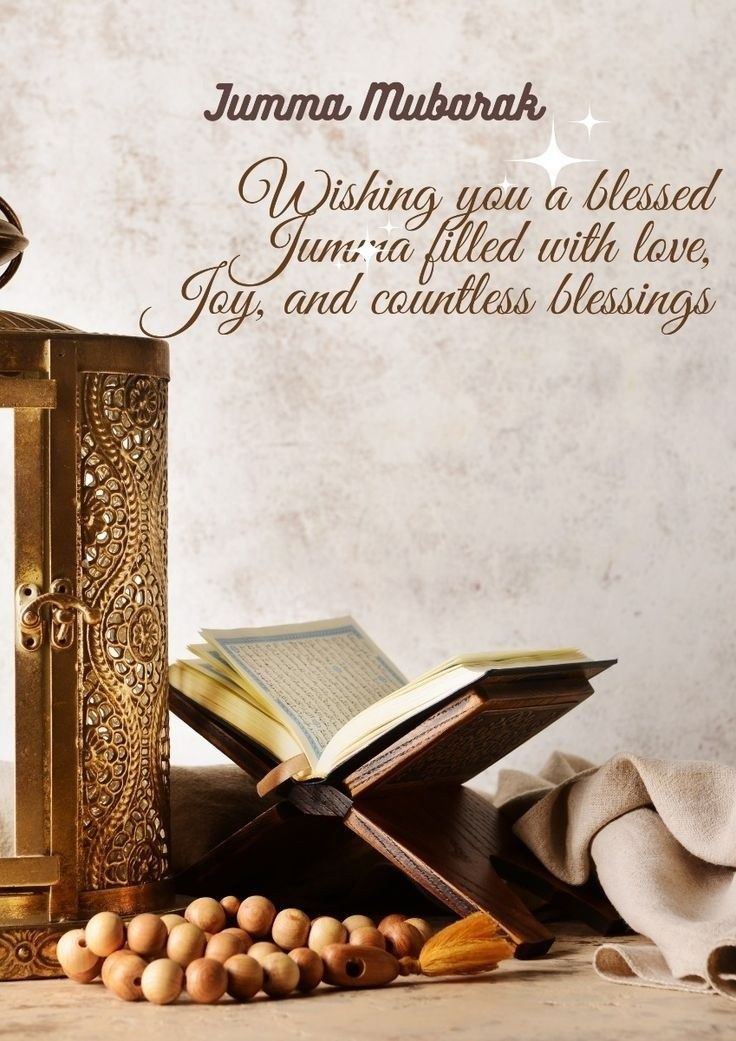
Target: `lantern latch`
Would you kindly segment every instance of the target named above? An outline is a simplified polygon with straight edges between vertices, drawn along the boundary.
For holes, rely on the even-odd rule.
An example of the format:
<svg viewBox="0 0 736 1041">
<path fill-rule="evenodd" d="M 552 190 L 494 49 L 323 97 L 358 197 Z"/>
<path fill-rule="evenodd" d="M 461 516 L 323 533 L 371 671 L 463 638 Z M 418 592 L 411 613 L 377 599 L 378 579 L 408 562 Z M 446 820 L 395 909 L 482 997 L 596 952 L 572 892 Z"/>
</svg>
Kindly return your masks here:
<svg viewBox="0 0 736 1041">
<path fill-rule="evenodd" d="M 20 647 L 27 651 L 37 650 L 42 646 L 46 637 L 47 624 L 44 618 L 44 607 L 50 607 L 50 643 L 53 650 L 64 650 L 75 645 L 77 614 L 81 614 L 84 620 L 91 625 L 99 624 L 101 617 L 99 609 L 89 607 L 71 593 L 73 583 L 65 578 L 53 581 L 49 593 L 41 593 L 39 587 L 31 583 L 23 584 L 18 588 L 16 597 L 17 609 L 17 636 Z"/>
</svg>

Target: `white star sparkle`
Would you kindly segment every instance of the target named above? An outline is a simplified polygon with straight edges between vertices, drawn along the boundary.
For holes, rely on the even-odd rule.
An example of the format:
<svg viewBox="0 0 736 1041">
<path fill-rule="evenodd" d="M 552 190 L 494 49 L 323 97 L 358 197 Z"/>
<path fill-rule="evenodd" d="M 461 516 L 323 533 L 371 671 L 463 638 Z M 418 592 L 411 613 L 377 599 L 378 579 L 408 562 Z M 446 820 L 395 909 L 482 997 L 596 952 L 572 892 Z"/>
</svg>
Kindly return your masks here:
<svg viewBox="0 0 736 1041">
<path fill-rule="evenodd" d="M 580 163 L 594 162 L 594 159 L 583 159 L 569 156 L 560 149 L 556 137 L 554 120 L 553 118 L 549 143 L 545 151 L 536 156 L 512 161 L 532 164 L 540 166 L 547 172 L 552 189 L 556 186 L 557 179 L 561 171 L 568 166 Z"/>
<path fill-rule="evenodd" d="M 390 216 L 388 216 L 386 224 L 380 227 L 380 230 L 385 230 L 388 238 L 391 234 L 392 230 L 394 230 L 397 226 L 393 225 L 390 220 Z"/>
<path fill-rule="evenodd" d="M 572 123 L 583 125 L 587 131 L 589 140 L 590 141 L 592 129 L 597 125 L 609 123 L 609 121 L 596 119 L 592 114 L 590 103 L 589 103 L 587 115 L 582 119 L 569 121 Z"/>
<path fill-rule="evenodd" d="M 368 230 L 366 229 L 362 245 L 356 250 L 356 253 L 364 258 L 367 267 L 369 264 L 371 259 L 377 254 L 378 250 L 370 239 Z"/>
<path fill-rule="evenodd" d="M 510 182 L 505 173 L 503 181 L 497 184 L 496 186 L 502 189 L 503 193 L 506 194 L 511 187 L 515 187 L 517 185 L 513 182 Z"/>
</svg>

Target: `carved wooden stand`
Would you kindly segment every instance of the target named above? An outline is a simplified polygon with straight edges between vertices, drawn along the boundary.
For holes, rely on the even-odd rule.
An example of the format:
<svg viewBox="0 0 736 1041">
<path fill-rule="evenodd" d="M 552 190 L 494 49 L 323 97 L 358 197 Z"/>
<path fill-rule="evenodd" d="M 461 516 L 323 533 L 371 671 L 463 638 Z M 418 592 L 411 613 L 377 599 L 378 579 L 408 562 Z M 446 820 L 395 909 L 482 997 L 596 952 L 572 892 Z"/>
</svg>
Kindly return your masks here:
<svg viewBox="0 0 736 1041">
<path fill-rule="evenodd" d="M 618 927 L 621 921 L 596 887 L 568 887 L 553 878 L 513 836 L 508 825 L 488 800 L 463 784 L 592 693 L 589 679 L 610 663 L 583 663 L 579 666 L 550 667 L 547 673 L 500 670 L 410 722 L 404 732 L 392 732 L 381 747 L 372 746 L 365 760 L 346 764 L 327 781 L 284 782 L 265 810 L 176 879 L 179 892 L 219 894 L 231 889 L 242 893 L 244 883 L 277 898 L 282 891 L 288 903 L 320 901 L 328 897 L 331 909 L 366 910 L 365 904 L 358 905 L 358 875 L 376 870 L 376 862 L 390 865 L 440 904 L 461 916 L 483 908 L 495 917 L 517 945 L 517 958 L 545 954 L 555 937 L 531 912 L 509 882 L 546 899 L 553 897 L 557 907 L 607 933 Z M 172 688 L 170 708 L 252 777 L 260 780 L 275 764 L 262 749 Z M 325 883 L 322 895 L 306 884 L 317 879 Z M 381 910 L 396 910 L 389 903 L 386 889 Z"/>
</svg>

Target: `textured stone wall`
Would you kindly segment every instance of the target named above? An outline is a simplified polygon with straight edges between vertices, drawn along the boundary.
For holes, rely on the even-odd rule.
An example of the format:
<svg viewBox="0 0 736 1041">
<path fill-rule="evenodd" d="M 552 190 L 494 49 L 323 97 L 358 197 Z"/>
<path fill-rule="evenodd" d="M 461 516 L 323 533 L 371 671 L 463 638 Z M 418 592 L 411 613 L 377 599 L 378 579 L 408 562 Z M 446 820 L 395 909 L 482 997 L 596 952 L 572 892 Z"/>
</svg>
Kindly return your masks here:
<svg viewBox="0 0 736 1041">
<path fill-rule="evenodd" d="M 531 80 L 556 120 L 561 148 L 648 179 L 699 181 L 723 165 L 719 220 L 694 216 L 686 231 L 707 230 L 719 305 L 675 336 L 662 337 L 654 320 L 534 316 L 533 322 L 486 317 L 287 319 L 271 307 L 263 322 L 226 338 L 204 323 L 172 342 L 170 540 L 171 649 L 180 654 L 199 626 L 264 624 L 351 612 L 410 675 L 456 651 L 498 645 L 571 643 L 621 660 L 589 702 L 515 757 L 532 766 L 553 745 L 598 758 L 623 749 L 653 754 L 732 759 L 736 750 L 733 636 L 736 529 L 734 525 L 733 186 L 735 104 L 727 45 L 736 27 L 731 3 L 515 3 L 272 3 L 23 2 L 3 4 L 3 120 L 0 189 L 22 216 L 31 245 L 19 275 L 0 301 L 7 308 L 46 314 L 88 329 L 133 333 L 143 307 L 154 304 L 161 327 L 178 323 L 177 287 L 189 272 L 239 253 L 263 266 L 262 228 L 235 193 L 240 172 L 262 154 L 282 154 L 303 171 L 321 165 L 352 179 L 376 165 L 397 181 L 495 184 L 505 175 L 544 191 L 545 173 L 503 162 L 543 151 L 550 124 L 369 124 L 207 123 L 202 117 L 222 79 L 262 91 L 341 91 L 359 98 L 372 79 L 397 78 L 421 91 L 439 79 L 450 88 L 502 92 Z M 177 760 L 206 760 L 209 750 L 178 725 L 172 735 Z M 587 131 L 567 121 L 584 117 L 589 102 L 606 125 Z M 591 168 L 576 165 L 565 179 L 574 192 L 589 184 Z M 365 218 L 347 215 L 336 233 L 363 235 Z M 542 292 L 560 276 L 552 270 L 535 278 Z M 674 235 L 685 226 L 664 214 L 661 227 Z M 383 275 L 374 267 L 365 277 L 378 287 Z"/>
</svg>

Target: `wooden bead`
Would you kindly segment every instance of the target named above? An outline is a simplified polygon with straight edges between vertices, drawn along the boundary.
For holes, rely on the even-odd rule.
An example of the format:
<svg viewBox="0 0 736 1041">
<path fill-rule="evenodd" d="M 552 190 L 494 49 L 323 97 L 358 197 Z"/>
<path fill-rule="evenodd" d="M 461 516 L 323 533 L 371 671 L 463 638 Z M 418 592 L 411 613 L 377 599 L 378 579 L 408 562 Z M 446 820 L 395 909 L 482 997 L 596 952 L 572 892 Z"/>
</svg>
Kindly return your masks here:
<svg viewBox="0 0 736 1041">
<path fill-rule="evenodd" d="M 198 1003 L 209 1004 L 217 1002 L 225 992 L 227 987 L 227 973 L 222 963 L 213 959 L 203 957 L 193 961 L 186 967 L 186 986 L 187 992 L 191 999 Z"/>
<path fill-rule="evenodd" d="M 228 918 L 235 919 L 237 915 L 240 905 L 240 900 L 235 896 L 229 895 L 224 897 L 219 901 Z"/>
<path fill-rule="evenodd" d="M 186 908 L 185 917 L 187 921 L 197 926 L 205 932 L 214 933 L 221 931 L 226 926 L 226 914 L 221 904 L 213 898 L 207 897 L 201 897 L 196 899 Z"/>
<path fill-rule="evenodd" d="M 103 968 L 103 979 L 107 988 L 120 999 L 126 1001 L 139 1001 L 143 996 L 141 985 L 143 973 L 148 965 L 143 958 L 131 951 L 117 951 L 107 959 Z"/>
<path fill-rule="evenodd" d="M 406 916 L 401 914 L 389 914 L 379 921 L 377 928 L 383 933 L 386 928 L 406 920 Z"/>
<path fill-rule="evenodd" d="M 234 927 L 229 927 L 222 931 L 222 933 L 216 935 L 231 935 L 239 937 L 246 946 L 243 953 L 247 953 L 248 949 L 253 945 L 253 938 L 243 929 L 233 926 Z"/>
<path fill-rule="evenodd" d="M 294 908 L 288 908 L 279 912 L 274 919 L 271 930 L 273 942 L 286 951 L 306 945 L 310 928 L 310 919 L 304 912 Z"/>
<path fill-rule="evenodd" d="M 309 930 L 307 947 L 319 954 L 329 943 L 344 943 L 347 938 L 347 932 L 343 924 L 335 918 L 327 916 L 322 916 L 313 921 Z"/>
<path fill-rule="evenodd" d="M 418 956 L 424 944 L 423 937 L 415 927 L 404 921 L 395 923 L 387 927 L 383 931 L 387 951 L 399 959 L 407 956 L 414 957 Z"/>
<path fill-rule="evenodd" d="M 223 964 L 227 975 L 227 993 L 237 1001 L 248 1001 L 261 989 L 263 981 L 263 971 L 260 962 L 246 954 L 235 954 Z"/>
<path fill-rule="evenodd" d="M 94 964 L 87 970 L 83 972 L 70 972 L 66 973 L 67 978 L 76 983 L 83 984 L 88 984 L 97 979 L 100 975 L 105 959 L 100 958 L 96 958 Z"/>
<path fill-rule="evenodd" d="M 360 928 L 375 928 L 375 922 L 369 917 L 364 915 L 356 914 L 345 918 L 342 923 L 348 934 L 349 934 Z"/>
<path fill-rule="evenodd" d="M 87 947 L 97 956 L 104 958 L 125 945 L 125 928 L 122 920 L 119 915 L 111 912 L 104 911 L 96 914 L 90 919 L 84 930 Z"/>
<path fill-rule="evenodd" d="M 296 963 L 299 970 L 299 980 L 297 986 L 298 990 L 305 993 L 314 990 L 322 980 L 323 972 L 323 964 L 321 956 L 314 950 L 307 947 L 299 947 L 291 950 L 288 956 Z"/>
<path fill-rule="evenodd" d="M 161 920 L 165 925 L 169 934 L 170 934 L 173 928 L 177 925 L 185 923 L 185 919 L 182 915 L 174 913 L 169 913 L 161 916 Z"/>
<path fill-rule="evenodd" d="M 262 963 L 263 977 L 262 990 L 271 997 L 282 997 L 295 990 L 300 980 L 300 971 L 296 962 L 283 952 L 276 952 L 265 957 Z"/>
<path fill-rule="evenodd" d="M 276 909 L 272 902 L 263 896 L 250 896 L 241 903 L 237 916 L 237 925 L 254 937 L 264 937 L 269 936 L 276 913 Z"/>
<path fill-rule="evenodd" d="M 406 923 L 416 928 L 421 935 L 425 943 L 433 936 L 434 930 L 430 923 L 423 919 L 414 917 L 406 919 Z"/>
<path fill-rule="evenodd" d="M 280 948 L 275 944 L 269 941 L 258 941 L 249 948 L 248 953 L 251 957 L 262 963 L 263 960 L 267 955 L 280 952 Z"/>
<path fill-rule="evenodd" d="M 104 959 L 101 971 L 101 979 L 105 987 L 109 987 L 109 981 L 112 975 L 116 970 L 117 964 L 126 959 L 140 959 L 140 956 L 131 951 L 126 948 L 122 948 Z"/>
<path fill-rule="evenodd" d="M 379 986 L 389 983 L 398 976 L 400 967 L 397 959 L 387 952 L 374 947 L 364 946 L 353 946 L 346 944 L 335 944 L 327 947 L 323 953 L 324 973 L 324 981 L 334 986 L 345 987 L 362 987 Z"/>
<path fill-rule="evenodd" d="M 136 916 L 128 923 L 127 932 L 127 943 L 130 950 L 145 957 L 151 958 L 164 954 L 169 934 L 166 925 L 159 916 L 151 913 L 145 913 Z"/>
<path fill-rule="evenodd" d="M 56 956 L 62 969 L 67 977 L 79 983 L 88 983 L 95 979 L 102 968 L 103 960 L 88 948 L 86 941 L 84 929 L 75 929 L 63 933 L 57 943 Z"/>
<path fill-rule="evenodd" d="M 184 984 L 184 970 L 175 962 L 167 958 L 162 958 L 152 961 L 144 970 L 141 979 L 141 987 L 143 995 L 147 1001 L 159 1005 L 165 1005 L 175 1002 L 180 995 Z"/>
<path fill-rule="evenodd" d="M 206 945 L 206 941 L 204 933 L 199 927 L 189 922 L 174 926 L 169 936 L 167 946 L 167 956 L 185 969 L 193 960 L 203 957 Z"/>
<path fill-rule="evenodd" d="M 205 953 L 205 957 L 214 959 L 224 964 L 229 958 L 237 954 L 245 954 L 251 945 L 244 938 L 224 931 L 215 935 L 208 941 Z"/>
<path fill-rule="evenodd" d="M 350 933 L 348 941 L 350 945 L 365 946 L 370 946 L 382 949 L 386 949 L 386 942 L 383 934 L 376 928 L 372 926 L 365 926 L 356 929 Z"/>
</svg>

